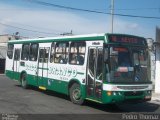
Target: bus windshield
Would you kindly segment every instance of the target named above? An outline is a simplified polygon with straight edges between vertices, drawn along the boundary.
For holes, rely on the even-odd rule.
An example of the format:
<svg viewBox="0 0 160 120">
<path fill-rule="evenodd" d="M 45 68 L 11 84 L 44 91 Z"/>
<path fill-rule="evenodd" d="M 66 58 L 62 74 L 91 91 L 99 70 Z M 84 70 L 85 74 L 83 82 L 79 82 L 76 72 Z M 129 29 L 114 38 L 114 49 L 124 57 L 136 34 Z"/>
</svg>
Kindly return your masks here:
<svg viewBox="0 0 160 120">
<path fill-rule="evenodd" d="M 150 82 L 150 62 L 149 55 L 147 49 L 148 48 L 136 47 L 116 46 L 110 46 L 109 49 L 109 62 L 106 62 L 106 69 L 108 69 L 107 72 L 108 70 L 106 77 L 107 75 L 107 82 L 116 83 L 146 83 Z"/>
</svg>

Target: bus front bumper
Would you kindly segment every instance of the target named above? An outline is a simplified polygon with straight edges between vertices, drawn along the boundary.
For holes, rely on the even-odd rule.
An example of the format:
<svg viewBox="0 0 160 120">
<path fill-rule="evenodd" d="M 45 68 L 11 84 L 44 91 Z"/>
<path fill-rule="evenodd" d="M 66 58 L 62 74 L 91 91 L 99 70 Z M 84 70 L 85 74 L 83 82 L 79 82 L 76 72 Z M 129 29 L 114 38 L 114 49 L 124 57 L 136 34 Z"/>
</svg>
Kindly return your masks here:
<svg viewBox="0 0 160 120">
<path fill-rule="evenodd" d="M 137 103 L 149 101 L 151 100 L 151 92 L 150 90 L 148 91 L 104 91 L 103 96 L 103 103 L 106 104 L 111 104 L 109 103 L 113 104 L 126 102 L 124 103 Z"/>
</svg>

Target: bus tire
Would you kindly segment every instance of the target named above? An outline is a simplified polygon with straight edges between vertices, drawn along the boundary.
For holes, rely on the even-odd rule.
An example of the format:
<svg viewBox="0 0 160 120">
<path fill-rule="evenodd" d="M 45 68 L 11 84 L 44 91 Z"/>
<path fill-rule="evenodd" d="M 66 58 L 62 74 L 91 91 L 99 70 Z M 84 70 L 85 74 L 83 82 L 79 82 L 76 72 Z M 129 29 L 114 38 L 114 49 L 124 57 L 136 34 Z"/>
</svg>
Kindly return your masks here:
<svg viewBox="0 0 160 120">
<path fill-rule="evenodd" d="M 82 97 L 81 92 L 80 85 L 76 83 L 75 83 L 70 87 L 69 92 L 70 98 L 73 103 L 76 104 L 82 105 L 84 103 L 84 99 Z"/>
<path fill-rule="evenodd" d="M 21 84 L 22 88 L 27 89 L 28 87 L 26 78 L 26 74 L 24 74 L 26 73 L 22 74 L 21 79 Z"/>
</svg>

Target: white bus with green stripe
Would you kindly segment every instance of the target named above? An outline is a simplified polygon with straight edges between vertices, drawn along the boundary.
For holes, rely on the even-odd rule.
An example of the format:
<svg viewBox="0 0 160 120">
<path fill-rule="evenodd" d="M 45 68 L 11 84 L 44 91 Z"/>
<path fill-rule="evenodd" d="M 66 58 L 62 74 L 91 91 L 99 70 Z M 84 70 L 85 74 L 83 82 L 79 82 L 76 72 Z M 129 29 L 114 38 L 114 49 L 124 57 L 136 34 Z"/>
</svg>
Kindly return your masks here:
<svg viewBox="0 0 160 120">
<path fill-rule="evenodd" d="M 127 102 L 127 101 L 142 102 L 151 100 L 151 94 L 152 86 L 150 74 L 150 60 L 147 43 L 145 38 L 137 36 L 122 34 L 109 34 L 102 34 L 82 35 L 72 36 L 54 37 L 33 39 L 19 40 L 10 40 L 8 43 L 8 48 L 6 60 L 6 76 L 12 79 L 16 80 L 20 82 L 22 87 L 26 88 L 29 86 L 35 86 L 43 90 L 49 90 L 54 91 L 68 95 L 73 103 L 78 104 L 82 104 L 86 100 L 88 100 L 104 104 Z"/>
</svg>

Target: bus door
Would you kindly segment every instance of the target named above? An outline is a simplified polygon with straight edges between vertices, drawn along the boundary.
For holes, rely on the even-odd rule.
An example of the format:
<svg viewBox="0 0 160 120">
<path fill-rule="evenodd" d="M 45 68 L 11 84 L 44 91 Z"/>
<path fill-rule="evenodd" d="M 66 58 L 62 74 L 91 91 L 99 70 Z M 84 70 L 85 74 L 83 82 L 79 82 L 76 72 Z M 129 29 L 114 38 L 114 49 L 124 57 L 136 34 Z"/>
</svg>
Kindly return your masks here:
<svg viewBox="0 0 160 120">
<path fill-rule="evenodd" d="M 38 67 L 38 84 L 39 88 L 46 89 L 45 86 L 46 88 L 46 84 L 47 80 L 46 80 L 48 77 L 48 65 L 49 51 L 50 48 L 48 47 L 41 47 L 39 48 L 39 52 Z"/>
<path fill-rule="evenodd" d="M 91 99 L 101 100 L 102 96 L 102 85 L 103 69 L 103 48 L 101 47 L 90 47 L 88 53 L 88 58 L 87 75 L 87 97 Z"/>
<path fill-rule="evenodd" d="M 19 73 L 20 59 L 20 48 L 15 48 L 14 51 L 13 66 L 12 70 L 13 68 L 13 79 L 19 79 Z"/>
</svg>

